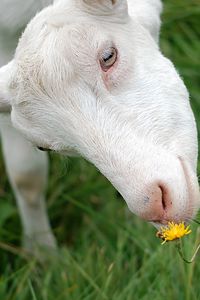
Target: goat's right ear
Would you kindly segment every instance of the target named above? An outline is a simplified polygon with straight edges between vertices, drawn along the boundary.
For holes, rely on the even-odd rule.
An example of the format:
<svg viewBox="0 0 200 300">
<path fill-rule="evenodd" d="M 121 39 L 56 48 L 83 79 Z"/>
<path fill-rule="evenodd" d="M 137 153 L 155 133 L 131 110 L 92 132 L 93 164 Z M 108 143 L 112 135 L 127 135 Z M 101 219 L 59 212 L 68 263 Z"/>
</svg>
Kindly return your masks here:
<svg viewBox="0 0 200 300">
<path fill-rule="evenodd" d="M 81 2 L 88 12 L 91 13 L 105 17 L 105 20 L 115 16 L 116 17 L 122 21 L 123 17 L 124 18 L 126 19 L 128 16 L 128 7 L 127 0 L 81 0 Z"/>
<path fill-rule="evenodd" d="M 11 101 L 10 84 L 12 75 L 14 70 L 13 69 L 13 60 L 6 65 L 0 68 L 0 112 L 9 112 L 11 109 Z"/>
</svg>

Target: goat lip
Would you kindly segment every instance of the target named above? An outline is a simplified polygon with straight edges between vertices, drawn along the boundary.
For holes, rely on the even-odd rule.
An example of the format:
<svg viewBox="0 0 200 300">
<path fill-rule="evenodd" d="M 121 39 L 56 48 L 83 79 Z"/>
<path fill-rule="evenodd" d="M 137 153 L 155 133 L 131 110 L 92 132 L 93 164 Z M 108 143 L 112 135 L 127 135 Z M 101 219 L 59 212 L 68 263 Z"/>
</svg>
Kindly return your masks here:
<svg viewBox="0 0 200 300">
<path fill-rule="evenodd" d="M 180 220 L 176 219 L 164 219 L 160 220 L 149 220 L 148 222 L 152 223 L 157 227 L 158 225 L 158 227 L 162 226 L 166 226 L 171 222 L 178 223 L 182 222 Z M 184 223 L 186 223 L 185 220 Z"/>
<path fill-rule="evenodd" d="M 187 209 L 187 219 L 190 220 L 195 216 L 199 207 L 199 196 L 200 198 L 199 190 L 199 186 L 197 181 L 196 186 L 193 184 L 194 178 L 194 173 L 192 173 L 192 170 L 189 165 L 187 161 L 181 157 L 178 157 L 179 160 L 184 173 L 187 187 L 188 191 L 188 201 L 186 211 Z"/>
<path fill-rule="evenodd" d="M 148 222 L 161 226 L 163 225 L 167 225 L 170 221 L 171 220 L 149 220 Z"/>
</svg>

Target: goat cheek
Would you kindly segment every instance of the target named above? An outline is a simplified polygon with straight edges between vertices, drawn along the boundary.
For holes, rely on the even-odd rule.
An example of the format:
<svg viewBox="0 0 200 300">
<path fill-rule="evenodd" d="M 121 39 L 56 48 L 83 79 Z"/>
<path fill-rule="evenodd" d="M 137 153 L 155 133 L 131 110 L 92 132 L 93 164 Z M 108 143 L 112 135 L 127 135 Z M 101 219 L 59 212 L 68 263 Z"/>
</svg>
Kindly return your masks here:
<svg viewBox="0 0 200 300">
<path fill-rule="evenodd" d="M 102 76 L 104 83 L 105 87 L 106 85 L 107 90 L 111 90 L 113 87 L 117 87 L 118 86 L 120 82 L 123 77 L 121 73 L 122 71 L 120 67 L 119 69 L 119 60 L 117 60 L 115 64 L 108 70 L 106 71 L 108 72 L 103 72 Z"/>
<path fill-rule="evenodd" d="M 114 84 L 114 80 L 111 68 L 111 69 L 106 72 L 104 72 L 102 76 L 105 87 L 106 85 L 107 90 L 110 90 L 112 86 L 116 85 Z"/>
</svg>

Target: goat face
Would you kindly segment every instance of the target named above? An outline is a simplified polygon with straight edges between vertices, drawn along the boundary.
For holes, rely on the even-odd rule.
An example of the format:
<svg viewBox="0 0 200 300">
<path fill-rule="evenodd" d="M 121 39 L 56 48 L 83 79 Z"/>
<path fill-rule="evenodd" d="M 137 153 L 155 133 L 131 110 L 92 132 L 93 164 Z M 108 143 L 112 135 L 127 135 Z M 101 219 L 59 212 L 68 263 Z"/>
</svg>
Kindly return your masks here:
<svg viewBox="0 0 200 300">
<path fill-rule="evenodd" d="M 13 61 L 1 70 L 1 85 L 3 98 L 13 106 L 11 115 L 14 126 L 26 135 L 34 144 L 60 152 L 78 153 L 93 163 L 110 181 L 122 195 L 131 211 L 148 221 L 165 224 L 168 220 L 183 221 L 193 217 L 200 205 L 198 184 L 196 174 L 197 148 L 197 136 L 195 122 L 189 103 L 187 90 L 170 61 L 163 56 L 151 34 L 137 20 L 128 16 L 126 2 L 122 0 L 114 1 L 85 1 L 68 1 L 64 6 L 58 2 L 38 14 L 27 27 L 21 38 Z"/>
</svg>

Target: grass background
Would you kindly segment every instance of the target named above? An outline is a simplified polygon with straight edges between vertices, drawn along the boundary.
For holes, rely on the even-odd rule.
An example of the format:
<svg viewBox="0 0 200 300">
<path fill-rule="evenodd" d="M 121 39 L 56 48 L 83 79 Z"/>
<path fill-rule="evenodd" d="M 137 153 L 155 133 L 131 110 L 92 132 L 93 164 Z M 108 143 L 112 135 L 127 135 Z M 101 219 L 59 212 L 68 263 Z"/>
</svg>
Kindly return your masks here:
<svg viewBox="0 0 200 300">
<path fill-rule="evenodd" d="M 194 300 L 200 299 L 200 255 L 193 264 L 187 265 L 181 260 L 173 244 L 168 244 L 161 246 L 159 241 L 155 238 L 155 229 L 128 212 L 123 201 L 109 183 L 93 166 L 81 159 L 75 159 L 65 160 L 53 154 L 51 158 L 50 180 L 47 193 L 48 209 L 52 225 L 60 247 L 58 253 L 46 263 L 38 263 L 35 259 L 27 260 L 20 249 L 21 225 L 14 198 L 5 173 L 2 156 L 0 160 L 0 282 L 0 300 L 90 300 L 147 300 L 152 299 L 157 300 L 166 299 L 175 300 L 179 299 Z M 200 7 L 199 0 L 166 0 L 161 35 L 161 47 L 166 56 L 172 59 L 190 91 L 192 105 L 197 118 L 198 127 L 200 130 L 200 98 L 199 93 L 200 75 Z M 184 241 L 184 253 L 190 257 L 196 244 L 200 241 L 200 231 L 193 226 L 193 234 Z"/>
</svg>

